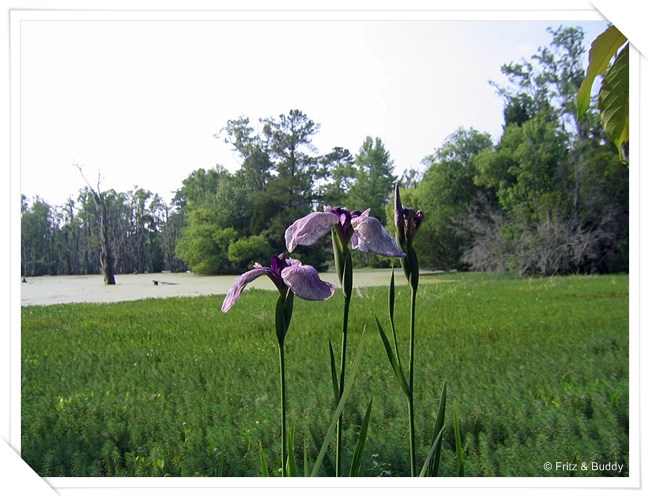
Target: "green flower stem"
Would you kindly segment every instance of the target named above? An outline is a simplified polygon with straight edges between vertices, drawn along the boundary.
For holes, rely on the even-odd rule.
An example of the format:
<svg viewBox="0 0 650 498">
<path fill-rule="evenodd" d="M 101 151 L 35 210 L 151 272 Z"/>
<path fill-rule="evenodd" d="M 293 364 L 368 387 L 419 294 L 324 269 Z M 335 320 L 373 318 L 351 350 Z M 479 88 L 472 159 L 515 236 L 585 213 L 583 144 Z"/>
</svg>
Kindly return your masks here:
<svg viewBox="0 0 650 498">
<path fill-rule="evenodd" d="M 332 240 L 335 263 L 339 280 L 344 297 L 344 309 L 341 354 L 341 362 L 339 379 L 338 402 L 343 394 L 345 383 L 345 374 L 349 311 L 350 303 L 352 292 L 352 281 L 353 277 L 352 268 L 352 258 L 348 247 L 342 240 L 340 235 L 336 229 L 332 227 Z M 341 474 L 342 454 L 342 434 L 343 430 L 342 426 L 343 412 L 341 412 L 337 422 L 337 432 L 336 455 L 335 471 L 338 478 Z"/>
<path fill-rule="evenodd" d="M 411 476 L 415 477 L 416 473 L 415 460 L 415 435 L 414 412 L 413 401 L 414 395 L 413 391 L 414 383 L 414 355 L 415 333 L 415 311 L 417 287 L 411 287 L 411 311 L 410 334 L 410 354 L 409 377 L 409 395 L 408 400 L 409 422 Z"/>
<path fill-rule="evenodd" d="M 276 335 L 278 340 L 280 363 L 280 385 L 281 407 L 281 425 L 282 447 L 282 463 L 281 474 L 284 478 L 286 474 L 287 452 L 286 408 L 285 358 L 284 343 L 291 319 L 293 306 L 293 299 L 294 295 L 292 291 L 287 289 L 285 292 L 280 294 L 276 306 Z"/>
<path fill-rule="evenodd" d="M 343 394 L 345 385 L 344 382 L 345 376 L 346 356 L 349 312 L 350 302 L 350 295 L 346 295 L 344 305 L 343 332 L 342 336 L 341 357 L 341 364 L 339 388 L 339 400 Z M 338 478 L 341 474 L 341 468 L 342 436 L 342 423 L 343 413 L 342 411 L 337 424 L 337 439 L 336 462 L 336 475 Z"/>
<path fill-rule="evenodd" d="M 286 414 L 286 399 L 285 376 L 285 366 L 284 343 L 283 339 L 279 344 L 280 370 L 280 380 L 281 402 L 281 426 L 282 448 L 282 464 L 281 473 L 282 477 L 285 477 L 286 469 L 287 445 Z"/>
</svg>

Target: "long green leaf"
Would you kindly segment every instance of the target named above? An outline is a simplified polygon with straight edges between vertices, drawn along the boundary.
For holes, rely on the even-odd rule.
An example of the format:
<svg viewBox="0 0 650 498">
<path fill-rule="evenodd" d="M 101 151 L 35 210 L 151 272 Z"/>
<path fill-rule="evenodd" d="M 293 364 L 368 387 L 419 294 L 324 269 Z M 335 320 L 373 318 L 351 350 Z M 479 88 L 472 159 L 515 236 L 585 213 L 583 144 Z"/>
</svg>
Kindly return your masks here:
<svg viewBox="0 0 650 498">
<path fill-rule="evenodd" d="M 291 321 L 293 308 L 294 296 L 294 292 L 288 289 L 286 297 L 284 301 L 284 310 L 283 308 L 285 323 L 286 330 L 288 330 Z"/>
<path fill-rule="evenodd" d="M 325 438 L 322 444 L 318 457 L 312 470 L 311 476 L 313 477 L 317 476 L 326 453 L 328 445 L 336 430 L 338 420 L 343 410 L 346 401 L 350 392 L 353 381 L 358 369 L 364 345 L 365 327 L 361 336 L 357 352 L 351 367 L 350 373 L 340 400 L 331 422 Z"/>
<path fill-rule="evenodd" d="M 224 468 L 225 462 L 225 446 L 222 450 L 220 457 L 220 462 L 218 470 L 218 477 L 222 477 L 223 475 Z"/>
<path fill-rule="evenodd" d="M 441 432 L 444 425 L 444 421 L 446 405 L 446 380 L 444 380 L 443 385 L 435 426 L 432 439 L 432 446 Z M 438 445 L 438 449 L 434 454 L 428 469 L 427 475 L 434 477 L 438 475 L 441 453 L 441 445 Z"/>
<path fill-rule="evenodd" d="M 394 266 L 392 269 L 390 282 L 389 285 L 389 315 L 392 328 L 395 329 L 394 325 L 394 313 L 395 297 L 394 274 Z"/>
<path fill-rule="evenodd" d="M 464 474 L 464 464 L 462 446 L 461 438 L 458 420 L 456 407 L 454 402 L 453 414 L 454 418 L 454 423 L 456 446 L 457 462 L 458 476 L 463 478 Z"/>
<path fill-rule="evenodd" d="M 269 472 L 268 468 L 264 454 L 263 447 L 261 441 L 260 442 L 260 450 L 259 448 L 260 456 L 260 465 L 263 477 L 269 477 Z"/>
<path fill-rule="evenodd" d="M 394 371 L 400 386 L 408 398 L 410 395 L 410 389 L 408 385 L 402 370 L 401 366 L 394 355 L 391 346 L 387 337 L 377 317 L 375 315 L 376 322 L 383 342 L 386 350 L 389 361 Z"/>
<path fill-rule="evenodd" d="M 419 283 L 419 264 L 416 251 L 412 248 L 410 248 L 407 257 L 409 260 L 409 266 L 411 271 L 409 280 L 409 284 L 413 292 L 417 292 L 418 287 Z"/>
<path fill-rule="evenodd" d="M 392 270 L 390 283 L 389 286 L 389 315 L 391 327 L 393 335 L 393 342 L 395 349 L 395 356 L 398 364 L 401 366 L 401 361 L 399 353 L 398 344 L 395 325 L 394 324 L 394 313 L 395 297 L 394 274 L 394 267 Z"/>
<path fill-rule="evenodd" d="M 358 477 L 361 468 L 369 424 L 370 416 L 372 405 L 372 397 L 367 408 L 359 434 L 353 457 L 350 473 L 350 477 Z"/>
<path fill-rule="evenodd" d="M 345 254 L 345 258 L 344 281 L 343 283 L 346 290 L 345 297 L 350 297 L 352 293 L 353 273 L 353 265 L 352 258 L 350 250 L 346 247 Z"/>
<path fill-rule="evenodd" d="M 339 400 L 340 393 L 340 389 L 337 377 L 336 366 L 333 349 L 330 340 L 329 345 L 330 358 L 331 370 L 332 382 L 334 394 L 335 404 L 338 404 Z"/>
<path fill-rule="evenodd" d="M 629 44 L 617 56 L 615 62 L 607 72 L 603 80 L 599 97 L 598 106 L 600 110 L 604 129 L 610 139 L 617 147 L 622 159 L 622 145 L 629 140 Z"/>
<path fill-rule="evenodd" d="M 577 101 L 578 119 L 580 119 L 589 108 L 591 99 L 591 91 L 595 78 L 606 71 L 612 58 L 627 40 L 627 39 L 613 24 L 593 41 L 589 54 L 589 63 L 586 76 L 582 83 L 577 95 Z"/>
<path fill-rule="evenodd" d="M 276 331 L 276 335 L 279 343 L 281 346 L 284 342 L 288 327 L 286 323 L 285 306 L 285 298 L 280 294 L 276 303 L 276 315 L 275 319 Z"/>
<path fill-rule="evenodd" d="M 438 450 L 441 444 L 442 429 L 435 439 L 429 451 L 426 459 L 419 475 L 419 477 L 425 477 L 430 463 L 434 453 Z M 444 425 L 443 428 L 444 430 Z"/>
</svg>

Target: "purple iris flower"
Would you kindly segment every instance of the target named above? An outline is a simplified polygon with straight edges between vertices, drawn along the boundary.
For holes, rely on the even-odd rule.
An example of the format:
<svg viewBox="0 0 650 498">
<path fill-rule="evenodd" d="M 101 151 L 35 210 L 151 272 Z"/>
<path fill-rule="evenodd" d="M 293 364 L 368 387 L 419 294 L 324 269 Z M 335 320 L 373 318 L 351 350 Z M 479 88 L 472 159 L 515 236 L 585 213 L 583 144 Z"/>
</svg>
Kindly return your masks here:
<svg viewBox="0 0 650 498">
<path fill-rule="evenodd" d="M 376 218 L 369 216 L 370 208 L 363 212 L 355 211 L 350 212 L 347 208 L 332 208 L 325 206 L 323 212 L 314 212 L 294 222 L 285 232 L 285 241 L 289 252 L 293 252 L 298 245 L 308 246 L 313 244 L 334 227 L 344 248 L 350 241 L 352 248 L 364 252 L 373 252 L 380 255 L 390 257 L 405 257 L 405 253 L 399 249 L 394 239 Z"/>
<path fill-rule="evenodd" d="M 402 205 L 397 183 L 395 186 L 395 224 L 398 236 L 398 240 L 402 243 L 402 237 L 411 244 L 424 218 L 424 212 L 421 210 L 417 210 Z"/>
<path fill-rule="evenodd" d="M 308 265 L 303 265 L 298 259 L 285 258 L 284 254 L 271 257 L 271 267 L 262 267 L 259 263 L 255 263 L 254 268 L 238 277 L 229 290 L 224 300 L 221 310 L 225 313 L 237 302 L 246 286 L 259 277 L 265 275 L 269 277 L 277 287 L 279 292 L 284 295 L 288 289 L 301 298 L 307 300 L 326 300 L 333 296 L 336 286 L 321 280 L 316 269 Z"/>
</svg>

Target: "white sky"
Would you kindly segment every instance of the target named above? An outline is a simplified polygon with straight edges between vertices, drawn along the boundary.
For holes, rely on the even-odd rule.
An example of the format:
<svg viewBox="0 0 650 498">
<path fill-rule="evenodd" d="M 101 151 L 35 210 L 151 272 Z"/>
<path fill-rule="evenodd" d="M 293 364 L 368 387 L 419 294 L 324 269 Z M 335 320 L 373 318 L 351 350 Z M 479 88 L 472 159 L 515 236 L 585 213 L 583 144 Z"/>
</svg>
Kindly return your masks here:
<svg viewBox="0 0 650 498">
<path fill-rule="evenodd" d="M 448 21 L 416 20 L 403 21 L 305 20 L 298 17 L 291 20 L 218 21 L 208 20 L 90 20 L 59 15 L 57 20 L 22 20 L 20 36 L 20 147 L 21 192 L 31 198 L 38 196 L 58 206 L 86 185 L 73 163 L 83 166 L 89 181 L 95 183 L 101 170 L 101 188 L 128 191 L 136 185 L 161 195 L 167 202 L 191 171 L 221 164 L 234 172 L 240 164 L 228 145 L 213 137 L 229 120 L 245 115 L 256 125 L 260 117 L 274 117 L 298 108 L 322 127 L 313 142 L 322 154 L 339 145 L 356 154 L 366 136 L 380 137 L 392 156 L 398 176 L 405 168 L 420 168 L 420 161 L 440 146 L 443 140 L 460 126 L 487 132 L 497 141 L 501 133 L 503 103 L 488 80 L 505 81 L 499 70 L 502 64 L 531 57 L 540 46 L 549 46 L 552 36 L 545 28 L 580 25 L 586 30 L 585 47 L 606 27 L 606 21 Z"/>
</svg>

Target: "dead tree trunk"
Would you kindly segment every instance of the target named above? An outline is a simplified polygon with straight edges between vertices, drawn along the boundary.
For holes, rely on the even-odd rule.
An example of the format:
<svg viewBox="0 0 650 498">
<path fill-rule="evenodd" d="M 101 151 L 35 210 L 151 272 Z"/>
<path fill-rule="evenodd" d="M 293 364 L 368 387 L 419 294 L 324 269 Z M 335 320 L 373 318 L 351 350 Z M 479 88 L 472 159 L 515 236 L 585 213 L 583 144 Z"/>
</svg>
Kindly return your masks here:
<svg viewBox="0 0 650 498">
<path fill-rule="evenodd" d="M 115 285 L 114 264 L 112 253 L 108 238 L 108 217 L 106 204 L 100 192 L 98 179 L 97 191 L 91 187 L 83 174 L 81 167 L 77 166 L 82 176 L 88 185 L 93 196 L 94 201 L 99 213 L 100 219 L 100 228 L 99 232 L 100 246 L 100 263 L 105 285 Z"/>
<path fill-rule="evenodd" d="M 100 261 L 105 285 L 115 285 L 114 269 L 113 264 L 113 258 L 108 239 L 108 218 L 106 204 L 100 194 L 91 189 L 96 206 L 100 214 Z"/>
</svg>

